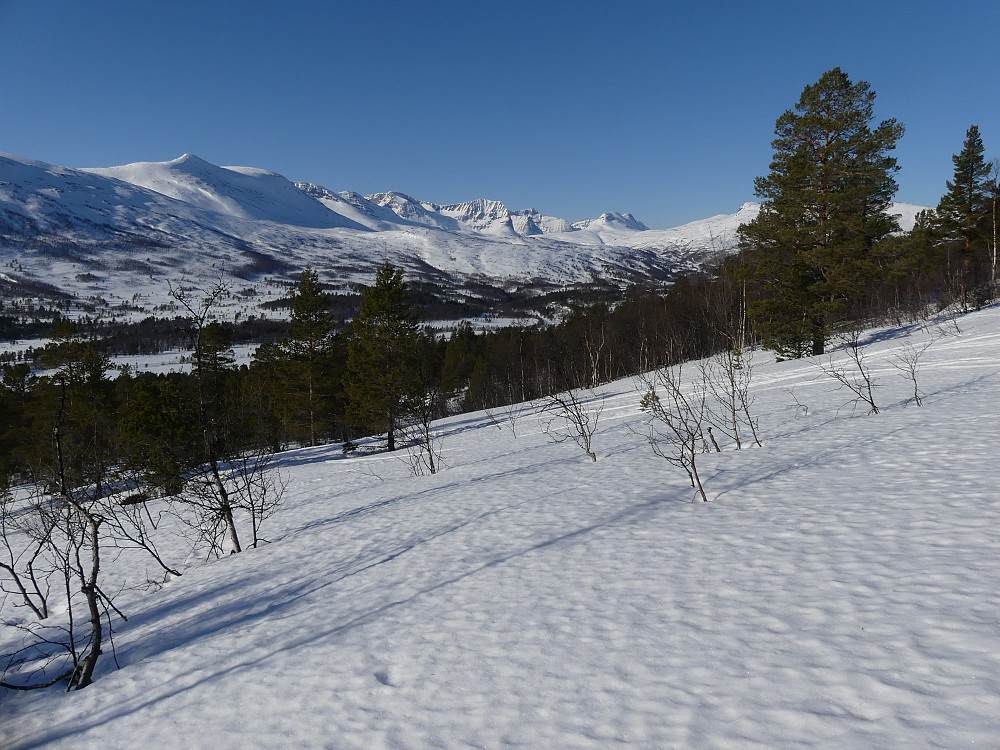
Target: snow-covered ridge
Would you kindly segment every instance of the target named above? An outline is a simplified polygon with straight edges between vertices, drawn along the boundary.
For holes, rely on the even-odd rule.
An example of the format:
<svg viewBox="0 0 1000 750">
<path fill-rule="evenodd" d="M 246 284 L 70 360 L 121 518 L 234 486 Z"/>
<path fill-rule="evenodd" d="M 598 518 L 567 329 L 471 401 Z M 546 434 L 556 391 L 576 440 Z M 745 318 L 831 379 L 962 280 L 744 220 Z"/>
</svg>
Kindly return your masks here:
<svg viewBox="0 0 1000 750">
<path fill-rule="evenodd" d="M 362 227 L 324 205 L 279 174 L 261 169 L 242 167 L 217 167 L 189 153 L 177 159 L 165 162 L 142 162 L 117 167 L 84 169 L 80 171 L 112 178 L 154 191 L 197 207 L 242 219 L 270 221 L 297 226 L 317 228 L 348 227 L 358 229 Z"/>
<path fill-rule="evenodd" d="M 572 228 L 583 229 L 591 229 L 597 227 L 614 227 L 618 229 L 622 229 L 634 231 L 645 231 L 649 228 L 639 221 L 630 213 L 606 212 L 596 219 L 579 221 L 572 224 Z"/>
</svg>

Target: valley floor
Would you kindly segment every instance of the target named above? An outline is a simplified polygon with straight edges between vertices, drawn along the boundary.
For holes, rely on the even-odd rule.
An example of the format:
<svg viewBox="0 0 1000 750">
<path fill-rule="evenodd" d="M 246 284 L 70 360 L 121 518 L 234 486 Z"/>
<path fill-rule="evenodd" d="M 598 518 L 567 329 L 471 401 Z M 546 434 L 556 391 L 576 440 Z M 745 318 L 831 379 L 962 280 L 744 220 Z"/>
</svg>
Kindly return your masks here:
<svg viewBox="0 0 1000 750">
<path fill-rule="evenodd" d="M 446 470 L 413 478 L 404 455 L 344 456 L 334 447 L 283 453 L 287 503 L 263 530 L 270 544 L 222 560 L 186 560 L 184 575 L 157 588 L 141 585 L 156 572 L 117 561 L 130 583 L 116 601 L 130 619 L 115 622 L 117 659 L 105 655 L 96 683 L 82 691 L 0 695 L 0 746 L 7 748 L 448 748 L 521 746 L 535 748 L 1000 748 L 1000 503 L 996 452 L 1000 442 L 1000 307 L 958 318 L 959 328 L 875 332 L 867 351 L 883 413 L 865 417 L 817 366 L 825 358 L 779 363 L 760 355 L 752 386 L 764 446 L 702 455 L 700 468 L 712 503 L 697 502 L 684 474 L 652 454 L 642 434 L 639 394 L 631 380 L 605 386 L 594 464 L 574 444 L 549 442 L 534 411 L 526 408 L 511 430 L 505 413 L 464 415 L 439 423 Z M 919 375 L 925 405 L 905 404 L 909 385 L 891 365 L 893 356 L 934 337 Z"/>
</svg>

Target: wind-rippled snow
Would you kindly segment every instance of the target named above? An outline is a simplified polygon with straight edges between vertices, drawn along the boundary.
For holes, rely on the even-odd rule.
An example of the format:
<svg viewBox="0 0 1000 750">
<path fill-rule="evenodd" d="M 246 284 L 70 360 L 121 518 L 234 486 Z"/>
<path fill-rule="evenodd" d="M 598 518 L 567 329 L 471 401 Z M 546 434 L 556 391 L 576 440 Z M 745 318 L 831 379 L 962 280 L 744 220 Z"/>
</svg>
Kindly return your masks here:
<svg viewBox="0 0 1000 750">
<path fill-rule="evenodd" d="M 549 443 L 532 411 L 515 422 L 517 437 L 480 413 L 440 423 L 446 470 L 434 476 L 411 477 L 405 461 L 383 454 L 345 458 L 334 448 L 302 449 L 281 456 L 288 483 L 286 505 L 264 530 L 270 544 L 210 564 L 188 561 L 185 575 L 154 591 L 128 590 L 117 601 L 131 619 L 116 623 L 119 670 L 106 655 L 96 684 L 75 694 L 2 695 L 4 747 L 379 748 L 475 747 L 588 748 L 948 748 L 997 747 L 1000 739 L 1000 511 L 994 455 L 1000 439 L 995 397 L 1000 389 L 1000 308 L 959 318 L 962 332 L 938 338 L 925 355 L 919 377 L 925 406 L 904 405 L 910 386 L 889 363 L 907 342 L 925 342 L 933 331 L 882 332 L 867 349 L 883 413 L 864 417 L 816 366 L 826 358 L 782 363 L 758 356 L 754 387 L 764 446 L 702 455 L 700 468 L 712 503 L 695 503 L 685 476 L 652 455 L 640 434 L 639 395 L 629 380 L 606 387 L 594 464 L 571 443 Z"/>
</svg>

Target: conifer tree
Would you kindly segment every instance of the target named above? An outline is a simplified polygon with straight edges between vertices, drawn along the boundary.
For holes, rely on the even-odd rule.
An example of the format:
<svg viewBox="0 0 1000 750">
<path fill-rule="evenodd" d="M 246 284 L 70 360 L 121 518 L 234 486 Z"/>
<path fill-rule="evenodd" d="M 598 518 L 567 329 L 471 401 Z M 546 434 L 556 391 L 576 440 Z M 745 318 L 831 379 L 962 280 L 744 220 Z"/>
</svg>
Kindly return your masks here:
<svg viewBox="0 0 1000 750">
<path fill-rule="evenodd" d="M 24 471 L 24 455 L 31 431 L 31 421 L 27 407 L 29 393 L 37 378 L 32 375 L 28 364 L 5 364 L 0 369 L 0 494 L 13 475 Z"/>
<path fill-rule="evenodd" d="M 237 553 L 242 551 L 234 515 L 234 501 L 223 477 L 222 465 L 233 456 L 233 444 L 227 407 L 227 386 L 235 359 L 230 338 L 224 326 L 214 319 L 216 305 L 229 294 L 229 287 L 221 279 L 203 292 L 177 287 L 170 290 L 171 297 L 186 310 L 193 343 L 193 373 L 196 403 L 192 405 L 201 440 L 203 453 L 201 459 L 207 466 L 208 479 L 205 485 L 210 498 L 211 513 L 223 523 L 230 539 L 231 551 Z"/>
<path fill-rule="evenodd" d="M 298 288 L 293 296 L 290 333 L 285 345 L 290 358 L 291 381 L 303 392 L 306 419 L 308 426 L 308 443 L 311 447 L 317 444 L 317 429 L 320 419 L 319 413 L 324 396 L 323 375 L 327 368 L 333 330 L 329 295 L 322 291 L 317 272 L 308 267 L 302 273 Z"/>
<path fill-rule="evenodd" d="M 348 401 L 348 414 L 357 425 L 388 433 L 388 450 L 395 451 L 396 435 L 416 386 L 415 345 L 418 334 L 418 325 L 406 299 L 407 288 L 401 268 L 395 268 L 387 262 L 378 269 L 374 285 L 363 289 L 360 314 L 350 325 L 347 368 L 344 383 Z"/>
<path fill-rule="evenodd" d="M 441 387 L 443 391 L 449 398 L 453 398 L 466 388 L 477 361 L 479 347 L 477 337 L 469 324 L 465 322 L 456 327 L 446 343 L 444 358 L 441 369 Z"/>
<path fill-rule="evenodd" d="M 747 278 L 757 286 L 758 298 L 749 309 L 757 330 L 767 345 L 788 357 L 822 353 L 832 326 L 860 303 L 877 270 L 869 254 L 874 244 L 898 228 L 895 219 L 886 213 L 897 187 L 893 176 L 899 167 L 889 154 L 904 131 L 902 125 L 890 118 L 872 129 L 875 95 L 867 82 L 852 83 L 844 72 L 836 68 L 823 74 L 818 82 L 805 88 L 794 109 L 781 114 L 776 123 L 770 174 L 755 181 L 755 195 L 764 199 L 759 217 L 739 229 L 746 248 Z"/>
<path fill-rule="evenodd" d="M 947 191 L 940 201 L 936 211 L 936 228 L 939 233 L 947 255 L 949 274 L 959 286 L 958 292 L 965 303 L 970 286 L 979 280 L 976 273 L 977 260 L 985 253 L 990 236 L 986 227 L 992 204 L 993 192 L 990 177 L 990 165 L 985 161 L 983 144 L 977 125 L 972 125 L 967 131 L 962 151 L 952 157 L 955 169 L 953 179 L 946 183 Z M 955 269 L 951 264 L 953 254 L 958 256 Z"/>
<path fill-rule="evenodd" d="M 980 223 L 989 211 L 991 194 L 989 176 L 990 168 L 984 157 L 984 147 L 977 125 L 972 125 L 967 131 L 962 151 L 952 157 L 955 169 L 953 179 L 946 183 L 947 191 L 941 200 L 937 209 L 939 224 L 947 239 L 959 240 L 967 250 L 982 236 Z"/>
<path fill-rule="evenodd" d="M 122 468 L 134 471 L 146 482 L 165 489 L 168 494 L 174 495 L 182 491 L 184 474 L 197 466 L 203 455 L 200 444 L 199 425 L 195 414 L 187 406 L 194 401 L 182 386 L 187 379 L 171 378 L 156 378 L 145 376 L 137 379 L 134 384 L 134 392 L 128 402 L 118 426 Z"/>
</svg>

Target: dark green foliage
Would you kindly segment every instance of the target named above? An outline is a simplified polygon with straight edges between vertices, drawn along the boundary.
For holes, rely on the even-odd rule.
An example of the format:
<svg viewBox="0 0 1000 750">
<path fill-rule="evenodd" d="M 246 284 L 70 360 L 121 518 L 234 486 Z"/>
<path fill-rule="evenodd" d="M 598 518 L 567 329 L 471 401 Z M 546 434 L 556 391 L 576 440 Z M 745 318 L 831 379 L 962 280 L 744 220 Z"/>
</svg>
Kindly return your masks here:
<svg viewBox="0 0 1000 750">
<path fill-rule="evenodd" d="M 469 409 L 482 409 L 522 402 L 539 397 L 547 370 L 546 365 L 551 356 L 540 356 L 544 348 L 541 342 L 543 334 L 535 329 L 506 328 L 484 336 L 484 340 L 469 376 L 469 385 L 464 404 Z"/>
<path fill-rule="evenodd" d="M 333 323 L 330 311 L 330 297 L 321 290 L 317 273 L 306 267 L 292 300 L 292 310 L 289 336 L 279 343 L 280 356 L 283 360 L 281 371 L 287 416 L 287 429 L 293 438 L 311 446 L 315 445 L 328 426 L 329 402 L 333 395 L 334 381 L 329 375 L 333 365 Z"/>
<path fill-rule="evenodd" d="M 194 333 L 194 377 L 197 390 L 198 422 L 201 427 L 206 457 L 224 458 L 227 454 L 226 407 L 228 393 L 227 384 L 235 359 L 227 329 L 221 323 L 213 321 L 198 328 Z"/>
<path fill-rule="evenodd" d="M 445 344 L 441 375 L 441 388 L 449 398 L 457 397 L 466 386 L 475 368 L 478 355 L 477 337 L 470 325 L 466 323 L 457 327 L 451 334 Z"/>
<path fill-rule="evenodd" d="M 31 374 L 30 367 L 26 364 L 7 364 L 0 368 L 0 491 L 11 482 L 14 478 L 25 474 L 28 463 L 28 447 L 31 443 L 32 425 L 31 402 L 31 393 L 38 379 Z"/>
<path fill-rule="evenodd" d="M 993 237 L 992 210 L 996 186 L 990 178 L 990 165 L 985 162 L 983 145 L 977 125 L 968 128 L 961 152 L 952 157 L 955 169 L 953 179 L 946 183 L 947 191 L 940 201 L 934 216 L 934 227 L 945 259 L 946 273 L 954 296 L 960 299 L 964 306 L 968 306 L 971 292 L 992 279 L 989 257 L 989 243 Z"/>
<path fill-rule="evenodd" d="M 745 245 L 746 278 L 756 286 L 757 297 L 750 310 L 755 325 L 767 345 L 789 357 L 822 352 L 826 338 L 836 322 L 859 308 L 878 270 L 871 256 L 874 245 L 899 227 L 887 211 L 897 186 L 893 176 L 898 167 L 890 154 L 904 128 L 891 118 L 872 129 L 875 95 L 866 81 L 854 83 L 838 67 L 824 74 L 817 83 L 806 87 L 794 109 L 786 111 L 776 122 L 770 175 L 755 180 L 755 193 L 765 200 L 758 218 L 740 228 Z"/>
<path fill-rule="evenodd" d="M 947 191 L 940 201 L 936 212 L 937 226 L 945 241 L 958 242 L 966 249 L 984 240 L 984 221 L 990 211 L 992 190 L 989 176 L 990 168 L 984 157 L 984 147 L 977 125 L 972 125 L 967 132 L 962 151 L 952 157 L 955 169 L 953 179 L 946 183 Z"/>
<path fill-rule="evenodd" d="M 407 410 L 407 403 L 414 396 L 417 386 L 415 347 L 418 333 L 418 326 L 406 298 L 407 289 L 401 271 L 387 263 L 378 269 L 374 285 L 363 290 L 360 314 L 353 320 L 348 329 L 348 356 L 344 384 L 348 401 L 346 413 L 355 425 L 387 433 L 389 451 L 395 450 L 397 432 Z"/>
<path fill-rule="evenodd" d="M 158 378 L 143 376 L 136 379 L 119 426 L 122 468 L 137 472 L 142 479 L 154 486 L 163 487 L 169 495 L 178 493 L 183 486 L 182 476 L 201 462 L 203 455 L 196 411 L 192 407 L 193 395 L 187 378 Z"/>
<path fill-rule="evenodd" d="M 114 383 L 106 376 L 110 366 L 108 358 L 100 351 L 97 343 L 80 338 L 72 321 L 62 321 L 53 327 L 49 335 L 55 341 L 47 347 L 44 356 L 45 365 L 54 372 L 40 379 L 32 392 L 33 431 L 35 444 L 34 461 L 29 470 L 51 484 L 65 489 L 93 483 L 99 496 L 112 460 L 115 425 L 117 418 L 117 398 Z"/>
</svg>

